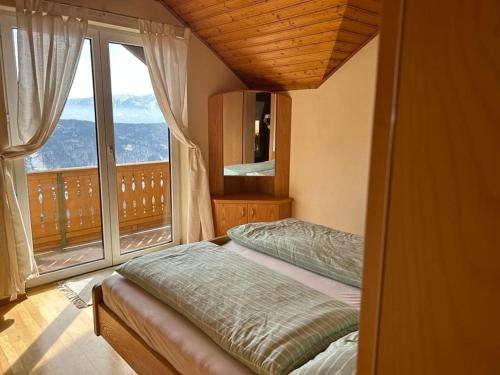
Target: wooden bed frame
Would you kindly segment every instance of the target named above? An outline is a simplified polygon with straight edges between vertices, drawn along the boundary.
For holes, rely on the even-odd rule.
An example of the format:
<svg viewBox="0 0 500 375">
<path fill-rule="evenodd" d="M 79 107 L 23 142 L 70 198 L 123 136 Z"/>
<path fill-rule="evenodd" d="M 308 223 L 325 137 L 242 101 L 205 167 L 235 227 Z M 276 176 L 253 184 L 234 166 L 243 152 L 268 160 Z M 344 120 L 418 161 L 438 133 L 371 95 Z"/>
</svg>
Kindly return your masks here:
<svg viewBox="0 0 500 375">
<path fill-rule="evenodd" d="M 127 363 L 140 375 L 181 375 L 174 367 L 174 366 L 154 350 L 140 337 L 123 322 L 103 301 L 102 286 L 98 284 L 93 287 L 92 294 L 93 308 L 94 332 L 96 336 L 102 336 Z M 222 245 L 230 240 L 226 235 L 212 240 L 210 242 L 220 245 Z"/>
</svg>

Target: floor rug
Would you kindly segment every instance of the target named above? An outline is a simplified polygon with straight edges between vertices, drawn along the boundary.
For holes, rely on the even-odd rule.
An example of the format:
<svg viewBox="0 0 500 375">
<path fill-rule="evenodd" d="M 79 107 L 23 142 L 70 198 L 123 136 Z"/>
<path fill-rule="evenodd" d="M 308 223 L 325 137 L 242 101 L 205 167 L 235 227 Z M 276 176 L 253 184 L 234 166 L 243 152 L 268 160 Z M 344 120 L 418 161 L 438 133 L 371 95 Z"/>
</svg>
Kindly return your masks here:
<svg viewBox="0 0 500 375">
<path fill-rule="evenodd" d="M 104 269 L 98 271 L 81 275 L 65 280 L 58 282 L 58 287 L 73 304 L 78 308 L 85 308 L 92 305 L 92 288 L 94 285 L 99 283 L 114 272 L 116 267 L 112 267 Z"/>
</svg>

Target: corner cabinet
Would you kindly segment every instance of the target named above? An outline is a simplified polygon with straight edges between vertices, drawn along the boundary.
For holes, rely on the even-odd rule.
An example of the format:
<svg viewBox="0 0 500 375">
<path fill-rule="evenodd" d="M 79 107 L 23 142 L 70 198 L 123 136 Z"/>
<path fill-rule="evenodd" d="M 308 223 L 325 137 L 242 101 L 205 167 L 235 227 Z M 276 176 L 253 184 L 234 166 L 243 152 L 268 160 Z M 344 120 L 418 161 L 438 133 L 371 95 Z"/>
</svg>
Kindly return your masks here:
<svg viewBox="0 0 500 375">
<path fill-rule="evenodd" d="M 291 116 L 292 99 L 283 93 L 244 90 L 213 95 L 209 99 L 209 177 L 216 236 L 224 236 L 229 228 L 248 223 L 273 221 L 290 217 L 292 200 L 289 196 L 290 160 Z M 246 168 L 258 163 L 263 164 L 262 156 L 269 156 L 264 162 L 274 161 L 274 171 L 270 173 L 260 173 L 261 169 L 250 171 Z M 256 107 L 260 108 L 258 117 L 256 117 Z M 231 170 L 235 167 L 244 168 Z M 261 102 L 259 106 L 254 103 Z M 267 125 L 267 130 L 262 124 Z"/>
<path fill-rule="evenodd" d="M 236 196 L 226 196 L 219 198 L 215 198 L 212 200 L 214 216 L 214 221 L 216 236 L 220 236 L 225 235 L 228 229 L 243 224 L 257 222 L 265 222 L 288 218 L 291 214 L 291 198 L 279 198 L 271 196 Z"/>
</svg>

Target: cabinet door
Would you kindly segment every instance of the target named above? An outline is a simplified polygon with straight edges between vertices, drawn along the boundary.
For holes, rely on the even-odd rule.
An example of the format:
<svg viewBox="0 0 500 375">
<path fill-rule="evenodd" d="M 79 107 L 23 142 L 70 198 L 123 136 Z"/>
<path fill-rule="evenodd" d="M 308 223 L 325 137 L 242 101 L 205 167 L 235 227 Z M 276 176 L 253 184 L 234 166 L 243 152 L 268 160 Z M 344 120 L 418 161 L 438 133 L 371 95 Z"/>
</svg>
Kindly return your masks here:
<svg viewBox="0 0 500 375">
<path fill-rule="evenodd" d="M 215 203 L 214 213 L 215 225 L 216 236 L 221 236 L 225 234 L 227 230 L 235 226 L 247 223 L 247 204 L 231 203 Z"/>
<path fill-rule="evenodd" d="M 248 222 L 252 223 L 255 222 L 264 222 L 278 220 L 279 218 L 279 205 L 275 204 L 262 204 L 259 203 L 255 204 L 248 204 Z"/>
</svg>

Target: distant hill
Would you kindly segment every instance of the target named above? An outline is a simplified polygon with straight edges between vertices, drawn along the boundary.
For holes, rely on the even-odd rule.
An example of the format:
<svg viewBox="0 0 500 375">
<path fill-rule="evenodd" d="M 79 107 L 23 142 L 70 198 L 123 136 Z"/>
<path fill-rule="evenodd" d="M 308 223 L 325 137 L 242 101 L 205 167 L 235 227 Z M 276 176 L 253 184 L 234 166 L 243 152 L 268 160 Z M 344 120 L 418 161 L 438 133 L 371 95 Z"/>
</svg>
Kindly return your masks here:
<svg viewBox="0 0 500 375">
<path fill-rule="evenodd" d="M 153 95 L 138 96 L 132 95 L 115 95 L 113 98 L 113 119 L 115 123 L 161 123 L 165 121 L 163 116 Z M 76 99 L 68 99 L 64 110 L 60 119 L 72 119 L 88 121 L 95 121 L 94 98 L 78 98 Z"/>
<path fill-rule="evenodd" d="M 118 95 L 113 98 L 113 116 L 115 136 L 115 153 L 118 164 L 134 163 L 165 160 L 169 160 L 168 130 L 155 98 L 151 95 L 142 96 L 124 95 Z M 63 168 L 70 168 L 97 165 L 97 157 L 94 98 L 83 98 L 81 99 L 68 99 L 60 121 L 50 138 L 41 150 L 25 158 L 26 170 L 47 170 Z"/>
<path fill-rule="evenodd" d="M 61 120 L 54 132 L 41 150 L 25 158 L 25 165 L 27 170 L 46 170 L 87 166 L 97 166 L 97 156 L 95 124 L 89 121 L 73 120 Z M 115 128 L 115 153 L 118 164 L 134 163 L 165 160 L 169 160 L 168 131 L 165 123 L 152 123 L 148 124 L 136 123 L 116 123 Z"/>
</svg>

